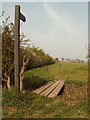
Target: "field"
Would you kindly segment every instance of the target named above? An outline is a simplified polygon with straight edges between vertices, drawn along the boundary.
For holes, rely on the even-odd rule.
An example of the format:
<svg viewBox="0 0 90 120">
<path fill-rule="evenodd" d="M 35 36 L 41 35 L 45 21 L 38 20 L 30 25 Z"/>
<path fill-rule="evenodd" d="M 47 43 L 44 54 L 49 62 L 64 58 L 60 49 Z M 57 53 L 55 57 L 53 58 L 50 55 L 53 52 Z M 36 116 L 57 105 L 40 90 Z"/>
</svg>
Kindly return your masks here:
<svg viewBox="0 0 90 120">
<path fill-rule="evenodd" d="M 25 118 L 49 118 L 84 118 L 88 117 L 88 108 L 87 89 L 88 71 L 88 67 L 87 63 L 69 63 L 59 62 L 61 63 L 57 63 L 39 68 L 34 69 L 25 72 L 25 79 L 23 84 L 24 90 L 23 92 L 17 93 L 19 92 L 12 87 L 10 92 L 8 92 L 5 90 L 3 90 L 3 102 L 2 100 L 3 106 L 3 117 L 7 117 Z M 37 88 L 50 81 L 56 80 L 54 79 L 59 79 L 64 80 L 64 88 L 61 94 L 57 96 L 57 97 L 53 99 L 45 97 L 40 96 L 33 93 L 31 91 Z"/>
</svg>

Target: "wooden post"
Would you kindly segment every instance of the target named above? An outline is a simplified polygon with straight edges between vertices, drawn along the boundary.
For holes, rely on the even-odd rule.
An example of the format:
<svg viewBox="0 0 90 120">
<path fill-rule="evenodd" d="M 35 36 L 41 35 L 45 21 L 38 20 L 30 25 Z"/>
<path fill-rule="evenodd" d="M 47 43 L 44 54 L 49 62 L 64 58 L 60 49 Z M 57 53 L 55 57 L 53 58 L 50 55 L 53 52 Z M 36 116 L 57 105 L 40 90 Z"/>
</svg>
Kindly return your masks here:
<svg viewBox="0 0 90 120">
<path fill-rule="evenodd" d="M 20 7 L 21 6 L 17 5 L 15 7 L 15 30 L 14 37 L 15 35 L 14 44 L 14 65 L 15 75 L 14 73 L 15 77 L 15 86 L 19 91 L 20 89 L 20 41 L 19 43 L 20 35 Z"/>
<path fill-rule="evenodd" d="M 20 12 L 20 7 L 21 6 L 17 5 L 15 7 L 15 27 L 14 25 L 15 29 L 14 36 L 14 42 L 15 40 L 14 45 L 14 71 L 15 75 L 14 73 L 15 80 L 15 84 L 16 88 L 20 91 L 20 18 L 24 23 L 26 21 L 25 16 L 21 13 Z"/>
<path fill-rule="evenodd" d="M 90 50 L 89 52 L 90 48 L 90 0 L 88 3 L 88 57 L 90 56 Z M 87 90 L 88 94 L 88 104 L 89 106 L 88 107 L 90 108 L 90 58 L 88 58 L 88 82 Z M 88 110 L 88 118 L 90 118 L 90 114 Z M 90 109 L 89 109 L 89 110 L 90 110 Z"/>
</svg>

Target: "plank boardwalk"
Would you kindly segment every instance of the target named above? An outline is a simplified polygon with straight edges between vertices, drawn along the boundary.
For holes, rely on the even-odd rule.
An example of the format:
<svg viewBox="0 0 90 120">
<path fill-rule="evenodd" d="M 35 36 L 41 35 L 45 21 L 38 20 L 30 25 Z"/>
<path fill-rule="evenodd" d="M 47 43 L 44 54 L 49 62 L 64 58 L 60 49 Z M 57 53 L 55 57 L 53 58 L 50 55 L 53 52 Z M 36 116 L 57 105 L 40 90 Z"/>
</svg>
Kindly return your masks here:
<svg viewBox="0 0 90 120">
<path fill-rule="evenodd" d="M 57 95 L 60 91 L 64 84 L 64 82 L 62 80 L 59 85 L 58 83 L 58 85 L 48 96 L 48 97 L 53 98 L 56 96 L 57 96 Z"/>
<path fill-rule="evenodd" d="M 42 92 L 53 84 L 55 82 L 50 82 L 41 87 L 33 91 L 33 92 L 38 94 Z"/>
<path fill-rule="evenodd" d="M 35 90 L 33 92 L 42 96 L 45 96 L 46 98 L 46 96 L 50 98 L 55 98 L 58 94 L 64 85 L 64 82 L 60 80 L 56 81 L 52 82 L 52 81 Z"/>
</svg>

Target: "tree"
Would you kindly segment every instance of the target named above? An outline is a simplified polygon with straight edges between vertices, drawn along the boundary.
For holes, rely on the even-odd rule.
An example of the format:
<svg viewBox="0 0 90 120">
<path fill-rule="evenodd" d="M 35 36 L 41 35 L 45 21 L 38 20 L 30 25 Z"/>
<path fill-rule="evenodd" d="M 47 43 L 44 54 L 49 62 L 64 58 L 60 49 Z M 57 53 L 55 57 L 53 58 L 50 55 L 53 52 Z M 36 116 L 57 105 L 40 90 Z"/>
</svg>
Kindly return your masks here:
<svg viewBox="0 0 90 120">
<path fill-rule="evenodd" d="M 64 58 L 62 58 L 62 61 L 64 61 Z"/>
<path fill-rule="evenodd" d="M 10 89 L 10 78 L 12 70 L 14 66 L 13 59 L 14 61 L 14 49 L 13 51 L 14 47 L 13 30 L 13 24 L 12 23 L 8 24 L 8 21 L 9 17 L 7 17 L 3 22 L 2 20 L 3 25 L 2 23 L 2 34 L 1 32 L 2 36 L 2 74 L 3 80 L 4 80 L 6 84 L 5 84 L 8 89 Z"/>
<path fill-rule="evenodd" d="M 22 48 L 21 51 L 22 58 L 20 59 L 22 60 L 21 63 L 20 77 L 20 91 L 22 91 L 23 87 L 23 85 L 24 73 L 28 65 L 30 58 L 30 53 L 28 48 L 26 47 L 27 48 Z"/>
<path fill-rule="evenodd" d="M 59 58 L 55 58 L 55 61 L 58 62 L 59 62 Z"/>
<path fill-rule="evenodd" d="M 2 77 L 4 82 L 7 89 L 10 90 L 10 85 L 11 79 L 12 77 L 14 81 L 14 68 L 13 70 L 14 66 L 14 27 L 13 23 L 8 23 L 8 21 L 10 17 L 7 17 L 6 19 L 2 21 L 2 33 L 1 31 L 2 37 Z M 29 48 L 29 47 L 28 43 L 29 39 L 25 39 L 25 35 L 22 33 L 20 37 L 20 44 L 21 42 L 20 51 L 21 56 L 20 63 L 21 61 L 20 71 L 21 69 L 20 74 L 20 90 L 22 90 L 22 87 L 23 75 L 26 68 L 29 60 L 30 60 L 30 56 L 28 48 Z M 3 11 L 2 17 L 4 16 L 4 12 Z"/>
<path fill-rule="evenodd" d="M 86 56 L 89 60 L 90 58 L 90 42 L 88 45 L 88 55 Z"/>
</svg>

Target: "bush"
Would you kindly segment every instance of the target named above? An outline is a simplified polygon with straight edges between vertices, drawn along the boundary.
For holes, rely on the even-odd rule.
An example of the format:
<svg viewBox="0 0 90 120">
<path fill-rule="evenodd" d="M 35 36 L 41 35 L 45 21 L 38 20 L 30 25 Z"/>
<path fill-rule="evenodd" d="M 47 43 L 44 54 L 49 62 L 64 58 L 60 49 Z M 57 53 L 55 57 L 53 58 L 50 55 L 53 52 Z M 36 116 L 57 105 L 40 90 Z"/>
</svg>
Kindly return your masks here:
<svg viewBox="0 0 90 120">
<path fill-rule="evenodd" d="M 32 76 L 34 75 L 29 76 L 31 75 L 27 76 L 26 76 L 23 82 L 23 88 L 26 89 L 33 90 L 40 87 L 41 86 L 47 83 L 47 79 L 43 78 L 38 77 L 40 76 L 34 76 L 36 75 Z"/>
<path fill-rule="evenodd" d="M 27 71 L 28 70 L 35 68 L 44 66 L 49 65 L 55 63 L 55 61 L 50 55 L 43 53 L 45 52 L 41 49 L 36 48 L 34 47 L 35 48 L 30 48 L 30 52 L 31 50 L 30 55 L 30 59 L 29 63 L 27 67 Z"/>
</svg>

